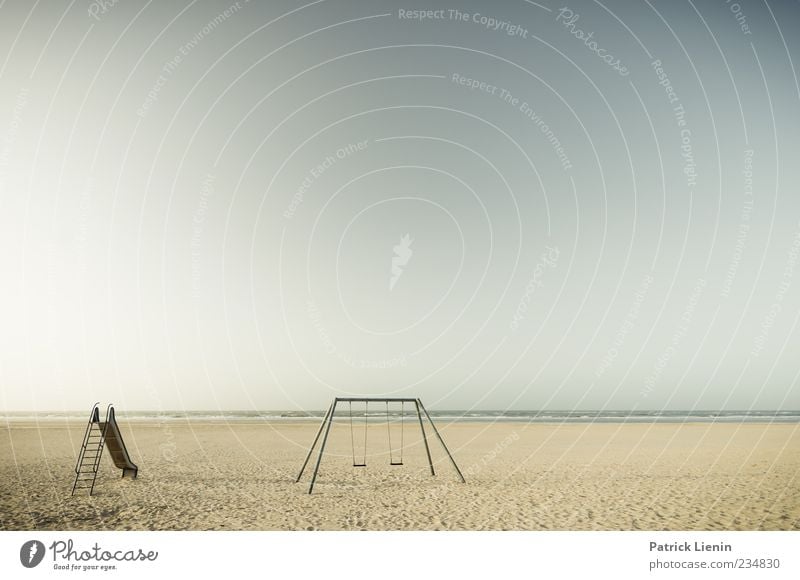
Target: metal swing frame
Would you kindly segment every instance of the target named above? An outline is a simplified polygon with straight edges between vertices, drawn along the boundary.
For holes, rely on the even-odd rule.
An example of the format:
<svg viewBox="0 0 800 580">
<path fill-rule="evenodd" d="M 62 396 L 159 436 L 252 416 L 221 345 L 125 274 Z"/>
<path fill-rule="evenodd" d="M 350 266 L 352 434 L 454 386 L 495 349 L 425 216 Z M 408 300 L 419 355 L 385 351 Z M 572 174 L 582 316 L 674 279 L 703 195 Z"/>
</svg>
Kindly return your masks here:
<svg viewBox="0 0 800 580">
<path fill-rule="evenodd" d="M 351 407 L 353 402 L 361 402 L 368 406 L 369 403 L 399 403 L 409 403 L 414 405 L 420 428 L 430 470 L 432 476 L 436 475 L 431 455 L 427 436 L 423 420 L 423 413 L 462 483 L 466 482 L 464 477 L 434 423 L 431 417 L 419 398 L 402 398 L 346 397 L 335 397 L 329 407 L 322 421 L 295 482 L 299 482 L 306 468 L 321 437 L 322 439 L 309 487 L 308 494 L 312 493 L 316 480 L 324 451 L 333 422 L 334 415 L 337 407 L 340 403 L 348 403 Z"/>
</svg>

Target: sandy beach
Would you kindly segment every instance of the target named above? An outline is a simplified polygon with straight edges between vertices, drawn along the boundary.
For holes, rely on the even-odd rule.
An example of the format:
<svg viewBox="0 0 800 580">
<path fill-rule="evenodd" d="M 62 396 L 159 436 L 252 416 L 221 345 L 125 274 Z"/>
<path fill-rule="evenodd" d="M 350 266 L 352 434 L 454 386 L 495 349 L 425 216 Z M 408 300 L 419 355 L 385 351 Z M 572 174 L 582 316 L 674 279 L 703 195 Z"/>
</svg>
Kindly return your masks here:
<svg viewBox="0 0 800 580">
<path fill-rule="evenodd" d="M 612 424 L 440 423 L 440 428 L 468 483 L 461 484 L 438 443 L 431 445 L 437 476 L 431 477 L 418 430 L 405 429 L 404 466 L 389 466 L 385 424 L 370 426 L 367 468 L 352 468 L 350 432 L 346 424 L 335 424 L 313 495 L 307 494 L 310 469 L 299 483 L 293 483 L 318 424 L 313 422 L 251 423 L 127 422 L 120 416 L 120 427 L 140 474 L 136 480 L 122 479 L 108 457 L 104 457 L 93 498 L 80 493 L 71 498 L 73 471 L 85 424 L 11 422 L 0 428 L 0 527 L 5 530 L 36 529 L 73 530 L 776 530 L 800 530 L 800 429 L 794 424 Z"/>
</svg>

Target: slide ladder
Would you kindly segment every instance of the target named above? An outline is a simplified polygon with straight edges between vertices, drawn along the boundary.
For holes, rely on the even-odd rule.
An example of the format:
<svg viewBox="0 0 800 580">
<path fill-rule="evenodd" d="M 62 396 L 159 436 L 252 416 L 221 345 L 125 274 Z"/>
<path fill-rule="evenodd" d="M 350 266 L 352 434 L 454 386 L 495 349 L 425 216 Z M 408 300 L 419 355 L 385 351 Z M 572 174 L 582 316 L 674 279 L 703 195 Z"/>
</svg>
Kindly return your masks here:
<svg viewBox="0 0 800 580">
<path fill-rule="evenodd" d="M 92 408 L 75 469 L 75 479 L 72 491 L 72 495 L 79 489 L 88 489 L 91 496 L 94 487 L 105 442 L 104 433 L 104 426 L 100 424 L 98 402 Z"/>
</svg>

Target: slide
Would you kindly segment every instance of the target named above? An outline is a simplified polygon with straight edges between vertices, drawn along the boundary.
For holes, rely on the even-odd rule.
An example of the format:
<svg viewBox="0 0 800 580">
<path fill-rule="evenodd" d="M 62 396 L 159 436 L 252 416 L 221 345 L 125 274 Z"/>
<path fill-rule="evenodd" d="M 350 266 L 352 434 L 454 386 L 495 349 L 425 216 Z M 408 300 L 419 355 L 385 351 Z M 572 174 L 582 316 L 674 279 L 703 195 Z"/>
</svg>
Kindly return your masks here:
<svg viewBox="0 0 800 580">
<path fill-rule="evenodd" d="M 108 423 L 105 432 L 105 446 L 111 456 L 116 467 L 122 469 L 122 478 L 130 474 L 132 478 L 136 478 L 138 472 L 138 468 L 131 460 L 116 422 L 114 408 L 110 407 L 107 414 Z M 100 421 L 100 429 L 103 430 L 105 425 Z"/>
</svg>

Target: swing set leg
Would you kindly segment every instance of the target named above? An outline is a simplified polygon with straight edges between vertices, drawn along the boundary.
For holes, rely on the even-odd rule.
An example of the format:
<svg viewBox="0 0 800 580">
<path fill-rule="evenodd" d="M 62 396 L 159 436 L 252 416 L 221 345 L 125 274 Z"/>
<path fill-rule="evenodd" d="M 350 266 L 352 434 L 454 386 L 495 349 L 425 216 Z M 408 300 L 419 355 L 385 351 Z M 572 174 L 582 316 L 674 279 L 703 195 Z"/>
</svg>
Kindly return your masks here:
<svg viewBox="0 0 800 580">
<path fill-rule="evenodd" d="M 425 408 L 417 398 L 417 402 L 426 416 L 431 425 L 434 432 L 439 441 L 446 452 L 448 456 L 450 461 L 457 473 L 462 483 L 466 483 L 465 479 L 463 475 L 457 465 L 449 450 L 435 425 L 430 416 Z"/>
<path fill-rule="evenodd" d="M 327 424 L 323 438 L 310 484 L 308 492 L 310 494 L 312 493 L 314 485 L 318 472 L 324 450 L 333 420 L 333 417 L 338 400 L 334 400 L 327 420 Z"/>
<path fill-rule="evenodd" d="M 299 482 L 310 459 L 314 449 L 316 446 L 327 420 L 328 416 L 332 412 L 333 403 L 328 409 L 322 421 L 307 455 L 299 473 L 295 481 L 295 483 Z"/>
<path fill-rule="evenodd" d="M 432 460 L 429 446 L 425 429 L 420 411 L 421 402 L 418 399 L 414 401 L 417 415 L 422 434 L 424 444 L 431 473 L 432 476 L 435 476 L 435 472 Z"/>
</svg>

